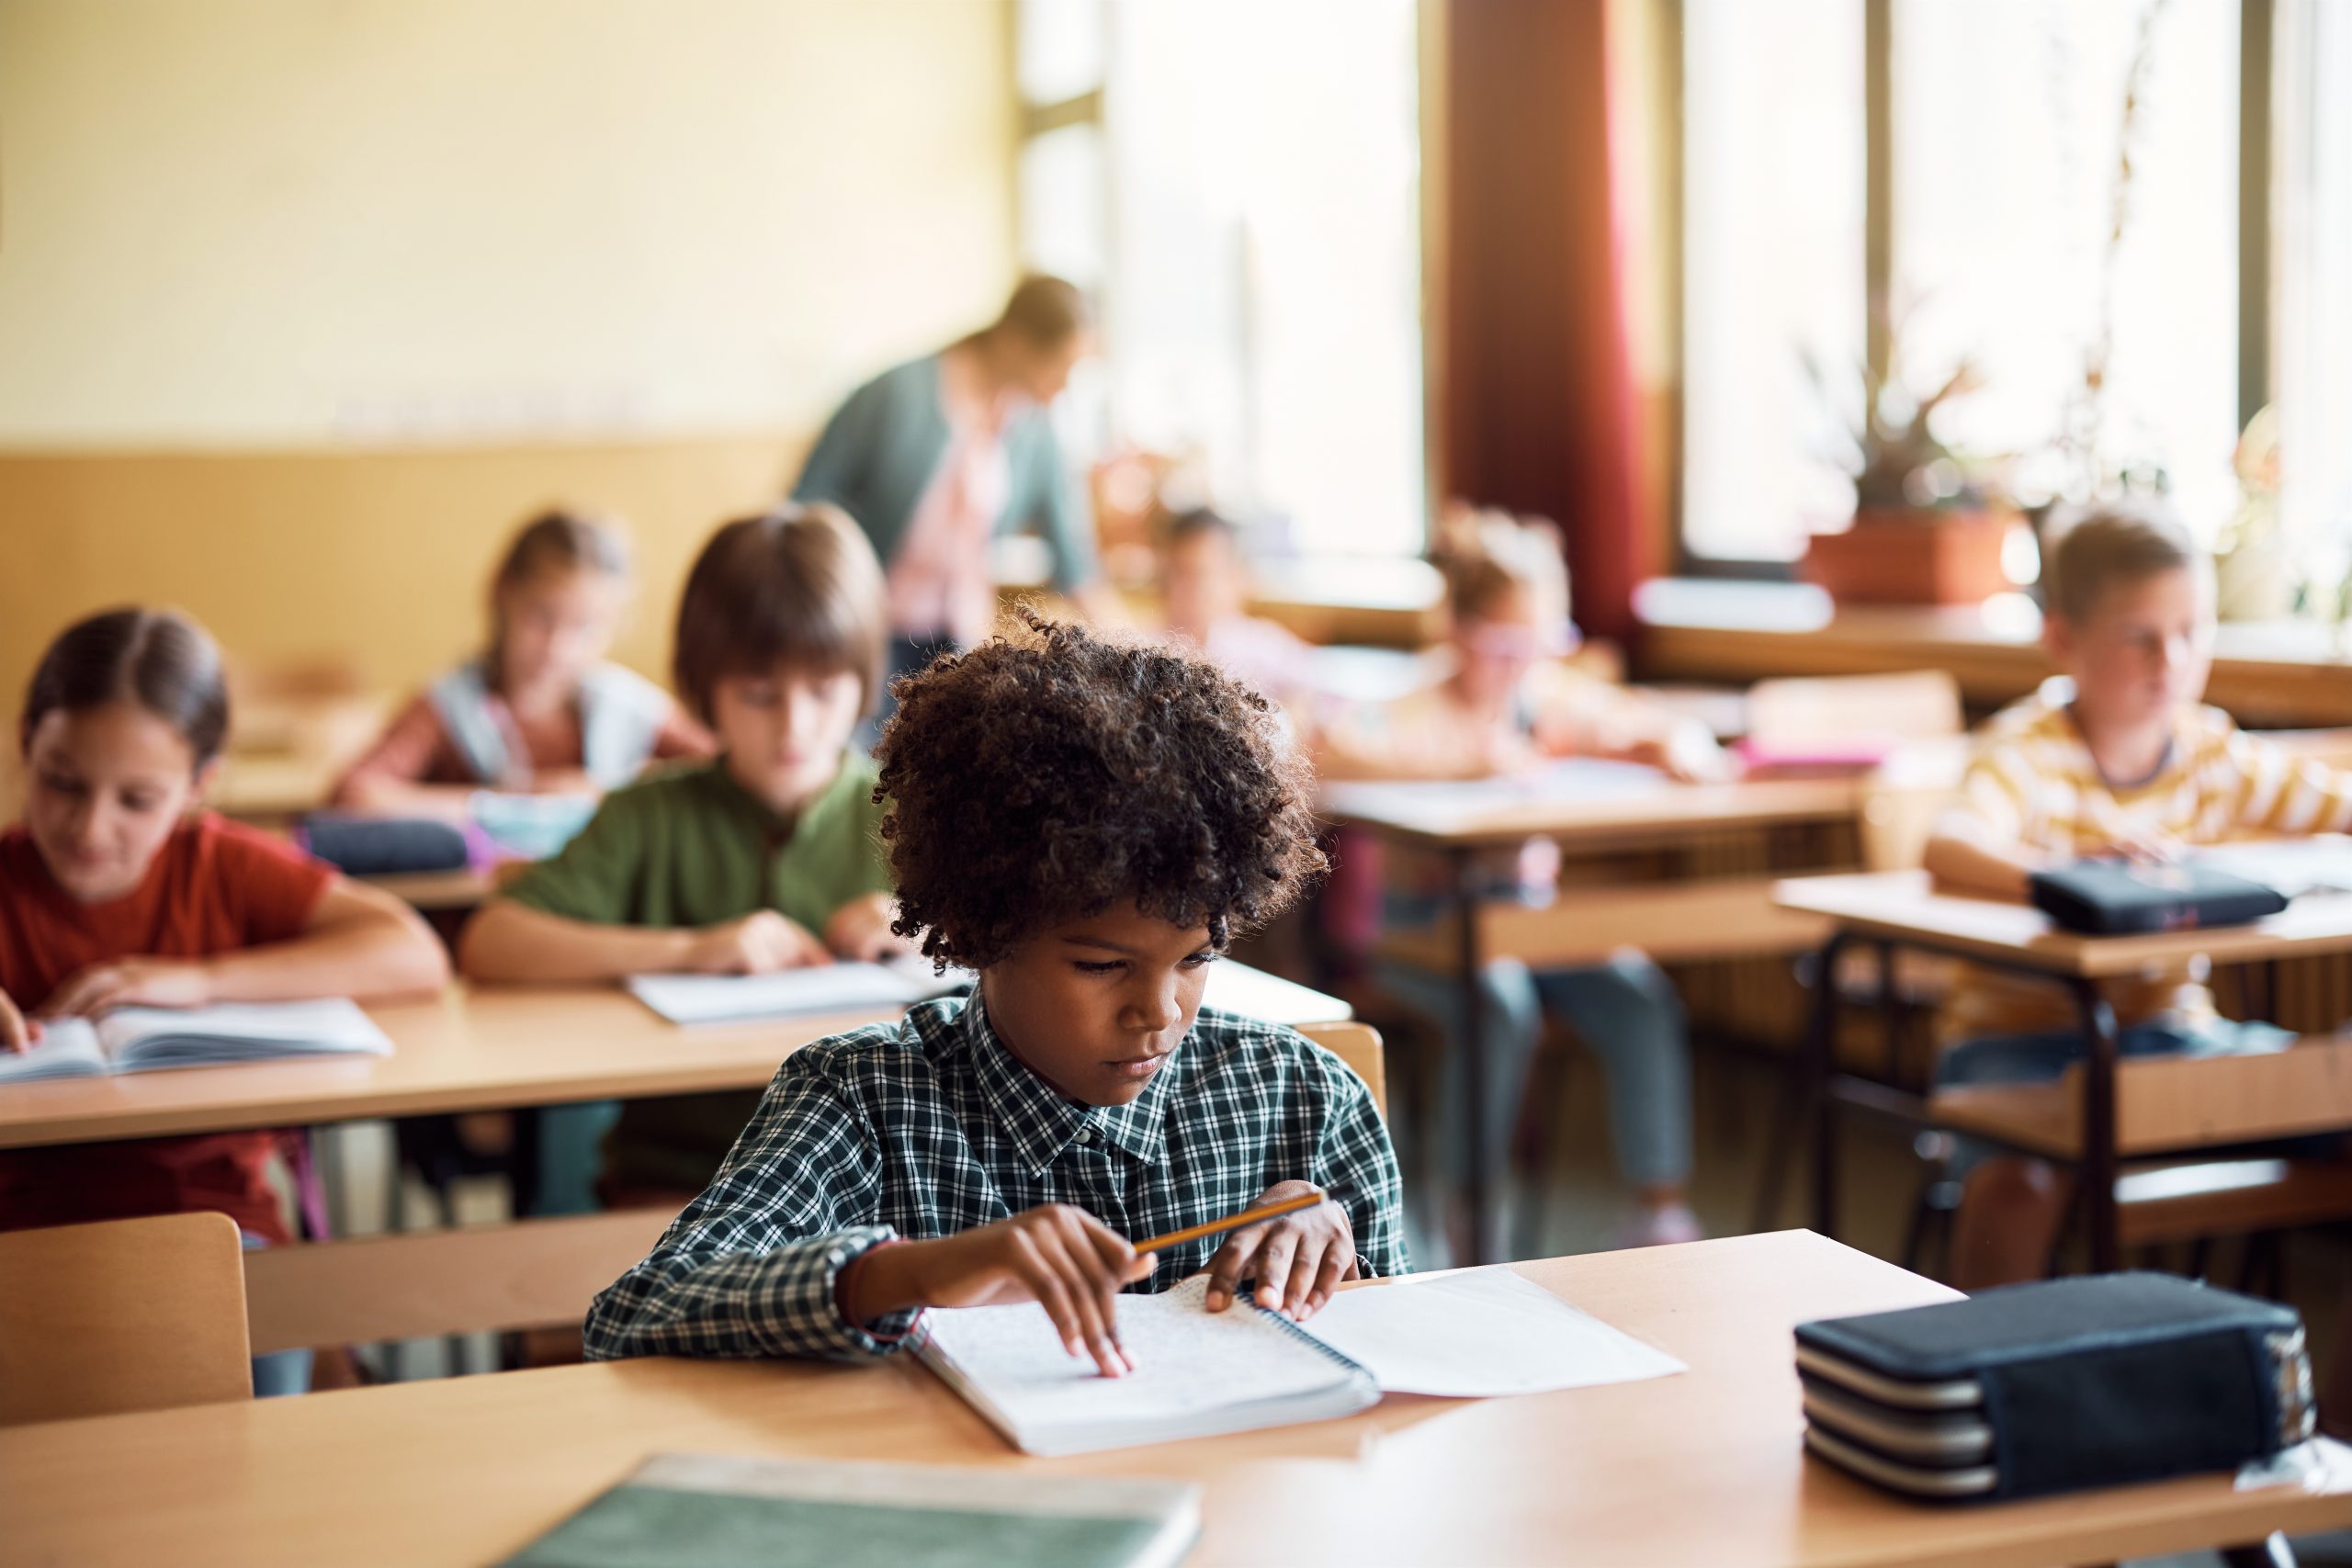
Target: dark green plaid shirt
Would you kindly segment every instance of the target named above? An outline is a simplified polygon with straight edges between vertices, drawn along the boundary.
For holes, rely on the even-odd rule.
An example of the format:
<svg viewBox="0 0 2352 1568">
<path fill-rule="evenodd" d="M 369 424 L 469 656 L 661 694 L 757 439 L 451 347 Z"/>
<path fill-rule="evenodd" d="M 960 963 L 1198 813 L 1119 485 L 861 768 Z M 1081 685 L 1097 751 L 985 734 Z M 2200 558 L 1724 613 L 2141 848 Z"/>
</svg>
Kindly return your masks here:
<svg viewBox="0 0 2352 1568">
<path fill-rule="evenodd" d="M 834 1294 L 840 1269 L 889 1237 L 935 1238 L 1052 1201 L 1080 1206 L 1127 1237 L 1146 1237 L 1236 1212 L 1276 1182 L 1302 1179 L 1324 1187 L 1347 1212 L 1363 1274 L 1405 1273 L 1398 1172 L 1386 1130 L 1363 1083 L 1335 1056 L 1289 1029 L 1205 1008 L 1173 1058 L 1127 1106 L 1089 1107 L 1067 1101 L 1026 1068 L 992 1034 L 978 1003 L 954 998 L 918 1005 L 899 1023 L 869 1027 L 806 1046 L 786 1060 L 713 1184 L 677 1217 L 649 1257 L 598 1296 L 586 1320 L 586 1352 L 594 1359 L 649 1354 L 857 1358 L 893 1350 L 914 1314 L 860 1327 L 841 1317 Z M 1203 1269 L 1225 1238 L 1214 1235 L 1165 1250 L 1144 1289 L 1158 1292 Z"/>
</svg>

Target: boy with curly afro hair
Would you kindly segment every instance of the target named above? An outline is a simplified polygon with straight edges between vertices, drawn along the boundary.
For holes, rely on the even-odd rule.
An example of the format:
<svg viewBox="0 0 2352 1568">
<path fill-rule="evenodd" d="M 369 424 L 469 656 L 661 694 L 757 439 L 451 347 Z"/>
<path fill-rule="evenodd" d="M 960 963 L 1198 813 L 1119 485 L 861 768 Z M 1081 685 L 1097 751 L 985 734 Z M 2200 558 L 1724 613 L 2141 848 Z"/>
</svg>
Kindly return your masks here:
<svg viewBox="0 0 2352 1568">
<path fill-rule="evenodd" d="M 897 928 L 938 964 L 978 971 L 973 991 L 805 1048 L 786 1061 L 712 1186 L 682 1213 L 649 1257 L 597 1298 L 586 1325 L 589 1354 L 808 1355 L 851 1359 L 892 1352 L 922 1308 L 1036 1301 L 1068 1351 L 1118 1377 L 1134 1367 L 1118 1339 L 1114 1296 L 1131 1284 L 1157 1292 L 1207 1268 L 1209 1310 L 1225 1310 L 1248 1280 L 1259 1304 L 1304 1318 L 1345 1278 L 1405 1272 L 1394 1152 L 1366 1088 L 1340 1061 L 1290 1030 L 1200 1006 L 1208 967 L 1235 936 L 1281 913 L 1325 867 L 1314 842 L 1311 777 L 1268 703 L 1205 663 L 1158 647 L 1110 640 L 1023 613 L 1023 627 L 896 682 L 899 708 L 877 750 L 884 838 L 900 906 Z M 1311 1186 L 1326 1201 L 1238 1233 L 1138 1256 L 1125 1238 L 1176 1230 Z"/>
</svg>

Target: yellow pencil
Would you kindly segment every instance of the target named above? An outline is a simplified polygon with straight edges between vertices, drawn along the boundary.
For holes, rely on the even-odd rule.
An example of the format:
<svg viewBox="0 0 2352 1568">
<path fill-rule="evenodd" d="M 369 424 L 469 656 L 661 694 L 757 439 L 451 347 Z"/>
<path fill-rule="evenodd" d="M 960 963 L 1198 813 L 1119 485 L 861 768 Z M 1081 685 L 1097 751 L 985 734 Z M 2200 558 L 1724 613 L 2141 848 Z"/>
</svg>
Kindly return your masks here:
<svg viewBox="0 0 2352 1568">
<path fill-rule="evenodd" d="M 1190 1226 L 1134 1244 L 1136 1254 L 1144 1254 L 1207 1235 L 1246 1225 L 1312 1206 L 1324 1201 L 1326 1193 L 1317 1189 L 1243 1211 L 1223 1218 Z"/>
</svg>

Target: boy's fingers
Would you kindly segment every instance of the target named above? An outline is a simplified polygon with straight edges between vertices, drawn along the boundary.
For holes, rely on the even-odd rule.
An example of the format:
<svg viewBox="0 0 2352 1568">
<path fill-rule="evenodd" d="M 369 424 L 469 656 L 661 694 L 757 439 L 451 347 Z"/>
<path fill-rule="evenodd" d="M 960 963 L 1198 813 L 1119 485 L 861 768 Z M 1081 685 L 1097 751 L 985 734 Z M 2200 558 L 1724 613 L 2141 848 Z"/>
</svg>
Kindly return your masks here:
<svg viewBox="0 0 2352 1568">
<path fill-rule="evenodd" d="M 1261 1249 L 1255 1272 L 1258 1282 L 1257 1300 L 1261 1306 L 1277 1309 L 1282 1303 L 1283 1292 L 1287 1285 L 1298 1238 L 1295 1231 L 1288 1225 L 1277 1224 Z"/>
<path fill-rule="evenodd" d="M 1305 1237 L 1294 1259 L 1283 1301 L 1283 1310 L 1294 1317 L 1299 1315 L 1324 1266 L 1324 1260 L 1337 1247 L 1336 1239 L 1326 1233 L 1311 1233 Z"/>
<path fill-rule="evenodd" d="M 1013 1237 L 1014 1262 L 1018 1272 L 1054 1325 L 1069 1356 L 1079 1356 L 1083 1342 L 1077 1314 L 1062 1278 L 1056 1272 L 1033 1238 L 1017 1231 Z"/>
<path fill-rule="evenodd" d="M 1119 1377 L 1125 1371 L 1123 1358 L 1114 1338 L 1115 1316 L 1096 1270 L 1089 1268 L 1086 1260 L 1074 1254 L 1062 1237 L 1051 1235 L 1040 1239 L 1040 1247 L 1049 1267 L 1058 1269 L 1067 1284 L 1084 1347 L 1106 1377 Z"/>
<path fill-rule="evenodd" d="M 1209 1267 L 1204 1303 L 1209 1311 L 1221 1311 L 1230 1303 L 1262 1238 L 1256 1231 L 1246 1231 L 1230 1237 L 1213 1258 Z"/>
<path fill-rule="evenodd" d="M 1315 1278 L 1313 1287 L 1306 1301 L 1305 1314 L 1311 1315 L 1327 1304 L 1352 1256 L 1352 1247 L 1334 1245 L 1326 1253 Z"/>
</svg>

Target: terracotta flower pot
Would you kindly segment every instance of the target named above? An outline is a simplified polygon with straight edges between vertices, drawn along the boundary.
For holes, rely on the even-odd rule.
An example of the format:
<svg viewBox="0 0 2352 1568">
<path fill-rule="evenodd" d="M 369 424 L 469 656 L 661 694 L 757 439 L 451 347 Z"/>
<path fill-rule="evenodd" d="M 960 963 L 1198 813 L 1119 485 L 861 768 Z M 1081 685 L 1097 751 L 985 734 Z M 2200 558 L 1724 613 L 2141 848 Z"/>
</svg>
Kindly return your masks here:
<svg viewBox="0 0 2352 1568">
<path fill-rule="evenodd" d="M 1848 531 L 1814 535 L 1801 564 L 1804 575 L 1827 591 L 1840 604 L 1958 605 L 1976 604 L 2012 586 L 2001 564 L 2002 546 L 2016 518 L 2005 511 L 1902 511 L 1863 509 Z"/>
</svg>

